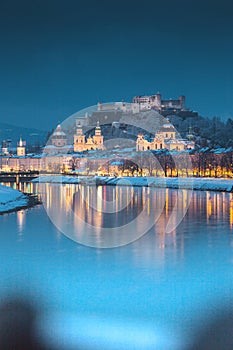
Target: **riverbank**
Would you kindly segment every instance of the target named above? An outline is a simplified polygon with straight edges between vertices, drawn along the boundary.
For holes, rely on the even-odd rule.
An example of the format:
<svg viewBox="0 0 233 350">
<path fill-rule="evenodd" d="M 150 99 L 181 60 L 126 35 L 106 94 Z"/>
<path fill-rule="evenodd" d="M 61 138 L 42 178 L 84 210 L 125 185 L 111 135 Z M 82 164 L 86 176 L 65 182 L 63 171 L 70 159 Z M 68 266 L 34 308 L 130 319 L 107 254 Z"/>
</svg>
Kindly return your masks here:
<svg viewBox="0 0 233 350">
<path fill-rule="evenodd" d="M 107 177 L 95 176 L 91 177 L 81 176 L 65 176 L 59 175 L 55 176 L 51 176 L 41 176 L 33 180 L 32 182 L 49 183 L 75 184 L 100 185 L 105 185 L 114 186 L 118 185 L 146 187 L 164 188 L 181 189 L 186 189 L 208 191 L 233 192 L 233 179 L 207 178 L 178 178 L 180 177 L 174 178 L 148 177 Z"/>
<path fill-rule="evenodd" d="M 3 214 L 8 213 L 22 209 L 28 208 L 34 205 L 38 204 L 38 200 L 36 196 L 32 195 L 26 195 L 19 191 L 6 186 L 0 185 L 0 215 Z"/>
</svg>

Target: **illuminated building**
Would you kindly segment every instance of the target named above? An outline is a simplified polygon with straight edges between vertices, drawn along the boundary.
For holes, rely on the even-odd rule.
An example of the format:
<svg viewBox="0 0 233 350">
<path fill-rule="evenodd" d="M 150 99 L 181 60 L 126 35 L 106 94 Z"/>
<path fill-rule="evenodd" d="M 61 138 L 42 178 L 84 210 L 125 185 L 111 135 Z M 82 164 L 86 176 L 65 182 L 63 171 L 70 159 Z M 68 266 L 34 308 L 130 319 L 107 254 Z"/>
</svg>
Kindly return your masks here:
<svg viewBox="0 0 233 350">
<path fill-rule="evenodd" d="M 20 139 L 18 143 L 17 150 L 17 156 L 22 156 L 24 157 L 26 153 L 25 151 L 26 149 L 26 142 L 21 140 L 23 139 L 20 137 Z"/>
<path fill-rule="evenodd" d="M 166 100 L 162 100 L 161 94 L 159 93 L 158 93 L 154 95 L 144 96 L 135 96 L 133 99 L 133 103 L 137 103 L 140 107 L 140 111 L 146 110 L 155 109 L 159 111 L 164 110 L 177 110 L 175 111 L 181 110 L 185 110 L 185 96 L 181 96 L 176 100 L 172 99 Z"/>
<path fill-rule="evenodd" d="M 92 150 L 103 150 L 104 148 L 103 141 L 103 137 L 99 123 L 98 121 L 95 130 L 95 134 L 91 137 L 90 135 L 86 140 L 82 127 L 79 122 L 77 124 L 76 133 L 74 136 L 74 152 L 80 152 Z"/>
<path fill-rule="evenodd" d="M 65 154 L 71 150 L 72 150 L 73 146 L 67 144 L 67 138 L 66 134 L 62 129 L 60 124 L 59 124 L 51 136 L 47 144 L 44 148 L 43 153 L 48 154 Z"/>
<path fill-rule="evenodd" d="M 182 151 L 186 149 L 192 149 L 196 146 L 195 145 L 194 141 L 190 141 L 186 139 L 180 139 L 176 137 L 176 132 L 174 126 L 167 121 L 160 129 L 155 135 L 154 139 L 153 140 L 149 140 L 145 139 L 143 134 L 139 134 L 136 143 L 136 151 L 157 150 L 164 149 Z"/>
</svg>

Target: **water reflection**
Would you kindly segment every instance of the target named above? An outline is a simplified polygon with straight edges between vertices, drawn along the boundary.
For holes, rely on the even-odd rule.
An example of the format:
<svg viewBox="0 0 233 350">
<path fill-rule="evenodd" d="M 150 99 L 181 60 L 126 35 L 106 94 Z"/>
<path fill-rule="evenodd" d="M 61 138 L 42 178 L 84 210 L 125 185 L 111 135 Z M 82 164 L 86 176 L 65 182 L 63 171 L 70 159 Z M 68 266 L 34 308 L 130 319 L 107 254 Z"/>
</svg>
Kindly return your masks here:
<svg viewBox="0 0 233 350">
<path fill-rule="evenodd" d="M 123 245 L 133 241 L 145 233 L 151 228 L 163 209 L 165 199 L 163 191 L 157 191 L 158 198 L 153 199 L 157 203 L 151 211 L 150 190 L 143 188 L 119 187 L 103 187 L 72 185 L 60 185 L 40 184 L 43 200 L 46 210 L 54 224 L 63 232 L 71 238 L 80 243 L 93 246 L 104 247 Z"/>
<path fill-rule="evenodd" d="M 132 222 L 135 232 L 145 225 L 144 221 L 152 219 L 154 223 L 145 235 L 133 243 L 118 249 L 90 249 L 74 243 L 56 230 L 48 218 L 43 207 L 37 206 L 31 210 L 1 216 L 1 248 L 2 266 L 1 270 L 2 288 L 8 283 L 21 283 L 26 286 L 34 284 L 42 289 L 47 302 L 50 298 L 52 307 L 87 313 L 105 313 L 112 316 L 132 317 L 133 319 L 148 317 L 155 327 L 155 318 L 158 317 L 158 324 L 164 320 L 181 327 L 184 333 L 194 324 L 194 318 L 200 315 L 208 301 L 220 296 L 221 300 L 232 294 L 233 286 L 232 264 L 233 260 L 233 237 L 232 233 L 233 193 L 223 193 L 194 191 L 189 205 L 189 191 L 151 188 L 111 187 L 96 187 L 76 185 L 43 184 L 34 188 L 36 194 L 39 190 L 46 200 L 44 204 L 51 217 L 56 216 L 57 226 L 63 229 L 73 229 L 73 234 L 81 241 L 88 241 L 86 236 L 91 232 L 82 230 L 82 225 L 87 224 L 95 229 L 93 240 L 102 242 L 102 228 L 105 228 L 104 235 L 111 234 L 111 229 L 115 224 L 125 226 Z M 183 213 L 188 205 L 188 210 L 182 222 L 170 232 L 165 231 L 174 209 Z M 125 234 L 118 228 L 118 235 Z M 17 239 L 24 239 L 20 244 Z M 18 226 L 16 236 L 16 222 Z M 175 214 L 172 219 L 175 223 Z"/>
<path fill-rule="evenodd" d="M 21 210 L 16 213 L 17 217 L 17 221 L 18 231 L 17 229 L 18 235 L 18 240 L 19 242 L 23 240 L 23 234 L 25 223 L 25 211 L 23 210 Z"/>
<path fill-rule="evenodd" d="M 1 182 L 2 185 L 10 187 L 14 189 L 16 189 L 24 193 L 31 194 L 38 194 L 38 185 L 36 183 L 28 182 L 20 182 L 17 186 L 16 182 Z"/>
<path fill-rule="evenodd" d="M 115 187 L 103 186 L 95 186 L 48 184 L 40 184 L 40 191 L 42 191 L 44 204 L 48 214 L 56 226 L 64 233 L 77 242 L 92 246 L 105 247 L 126 244 L 134 241 L 153 228 L 158 238 L 157 244 L 161 249 L 165 248 L 167 241 L 175 246 L 177 244 L 176 237 L 176 230 L 183 218 L 186 220 L 197 218 L 207 225 L 214 221 L 228 222 L 229 228 L 232 229 L 233 223 L 233 197 L 232 193 L 198 192 L 193 192 L 185 189 L 181 190 L 162 189 L 119 186 Z"/>
</svg>

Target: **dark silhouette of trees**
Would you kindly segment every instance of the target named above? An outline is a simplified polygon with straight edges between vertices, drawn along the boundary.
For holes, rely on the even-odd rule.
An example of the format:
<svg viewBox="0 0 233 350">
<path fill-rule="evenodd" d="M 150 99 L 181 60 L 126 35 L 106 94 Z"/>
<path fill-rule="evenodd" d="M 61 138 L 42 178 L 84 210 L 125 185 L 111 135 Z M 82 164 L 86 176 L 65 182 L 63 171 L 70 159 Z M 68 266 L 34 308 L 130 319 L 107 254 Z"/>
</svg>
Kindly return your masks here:
<svg viewBox="0 0 233 350">
<path fill-rule="evenodd" d="M 192 131 L 198 144 L 202 147 L 208 146 L 211 147 L 233 147 L 233 119 L 229 118 L 225 121 L 221 120 L 221 117 L 215 116 L 212 118 L 207 118 L 200 116 L 195 117 L 191 117 L 184 119 L 178 116 L 169 116 L 169 120 L 175 127 L 182 137 L 186 137 L 190 126 L 192 127 Z"/>
</svg>

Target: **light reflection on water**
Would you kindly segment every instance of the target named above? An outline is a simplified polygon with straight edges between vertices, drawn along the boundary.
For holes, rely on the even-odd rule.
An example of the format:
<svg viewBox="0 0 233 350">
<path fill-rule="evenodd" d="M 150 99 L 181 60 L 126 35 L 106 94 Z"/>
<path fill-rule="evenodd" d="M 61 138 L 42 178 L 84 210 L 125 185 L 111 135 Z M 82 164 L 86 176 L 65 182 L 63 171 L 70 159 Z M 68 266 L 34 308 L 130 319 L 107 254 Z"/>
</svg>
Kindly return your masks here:
<svg viewBox="0 0 233 350">
<path fill-rule="evenodd" d="M 118 186 L 120 187 L 69 185 L 56 185 L 42 184 L 41 189 L 44 194 L 44 204 L 50 217 L 58 229 L 77 242 L 92 246 L 104 247 L 104 242 L 112 234 L 113 246 L 126 244 L 136 240 L 149 231 L 153 226 L 158 237 L 165 237 L 168 232 L 174 237 L 177 229 L 184 216 L 188 217 L 198 218 L 207 225 L 211 225 L 212 221 L 229 221 L 229 229 L 232 229 L 233 223 L 233 200 L 232 193 L 226 193 L 204 192 L 201 194 L 187 190 L 175 190 L 132 187 Z M 160 246 L 164 247 L 164 242 L 161 241 Z M 127 236 L 128 240 L 123 236 Z M 91 236 L 89 240 L 88 235 Z"/>
<path fill-rule="evenodd" d="M 182 190 L 171 192 L 165 189 L 156 189 L 135 187 L 117 186 L 118 187 L 70 185 L 58 185 L 40 184 L 44 205 L 49 216 L 58 229 L 76 242 L 90 246 L 110 248 L 127 244 L 132 242 L 138 239 L 145 234 L 156 224 L 156 229 L 159 233 L 166 232 L 174 232 L 182 219 L 185 215 L 190 201 L 192 197 L 192 191 Z"/>
<path fill-rule="evenodd" d="M 78 244 L 68 239 L 53 226 L 42 206 L 0 217 L 0 252 L 1 256 L 0 277 L 2 282 L 0 291 L 5 294 L 12 286 L 17 290 L 30 285 L 37 290 L 47 307 L 59 311 L 76 312 L 80 314 L 111 315 L 112 318 L 117 317 L 146 320 L 156 324 L 164 322 L 186 331 L 192 328 L 196 319 L 219 300 L 225 301 L 231 298 L 233 290 L 233 193 L 204 192 L 194 191 L 188 211 L 183 220 L 171 233 L 166 233 L 165 229 L 178 195 L 181 203 L 185 204 L 188 191 L 146 188 L 84 187 L 80 185 L 58 185 L 44 184 L 48 208 L 63 208 L 72 225 L 72 212 L 96 227 L 96 231 L 103 226 L 108 228 L 116 224 L 132 221 L 144 209 L 149 218 L 154 213 L 159 201 L 165 204 L 157 221 L 145 235 L 131 244 L 116 249 L 93 249 Z M 33 190 L 38 192 L 38 187 L 34 183 Z M 95 206 L 88 206 L 94 202 Z M 117 213 L 114 218 L 114 209 Z"/>
<path fill-rule="evenodd" d="M 1 184 L 6 186 L 11 187 L 20 191 L 24 193 L 37 193 L 36 189 L 39 187 L 31 182 L 20 182 L 17 186 L 16 182 L 1 182 Z"/>
<path fill-rule="evenodd" d="M 184 254 L 185 245 L 185 241 L 194 239 L 199 240 L 202 232 L 202 239 L 208 238 L 208 242 L 212 241 L 214 235 L 232 233 L 233 225 L 233 194 L 229 193 L 208 191 L 204 192 L 194 191 L 192 197 L 187 213 L 182 222 L 178 227 L 174 226 L 174 230 L 169 234 L 165 233 L 166 226 L 177 199 L 184 206 L 189 190 L 179 190 L 144 188 L 95 186 L 69 185 L 43 184 L 39 190 L 38 184 L 22 184 L 23 188 L 31 193 L 37 193 L 42 190 L 46 197 L 46 202 L 47 210 L 52 212 L 59 213 L 60 209 L 66 213 L 68 225 L 73 225 L 76 230 L 80 229 L 76 225 L 76 218 L 80 218 L 84 221 L 95 227 L 97 237 L 100 233 L 100 227 L 111 228 L 117 226 L 124 225 L 134 220 L 144 209 L 148 219 L 157 212 L 158 219 L 151 228 L 148 235 L 143 242 L 143 247 L 141 241 L 135 242 L 134 246 L 135 254 L 143 255 L 143 259 L 149 263 L 151 262 L 149 256 L 154 256 L 157 262 L 160 266 L 165 263 L 165 251 L 169 246 L 169 252 L 168 261 L 174 256 L 181 261 Z M 17 213 L 17 225 L 16 230 L 18 235 L 18 239 L 22 240 L 27 214 L 23 209 Z M 158 210 L 158 203 L 162 203 L 164 208 Z M 63 228 L 62 215 L 61 217 L 61 228 Z M 57 238 L 62 235 L 58 231 Z M 146 248 L 145 246 L 149 239 L 149 243 Z"/>
</svg>

